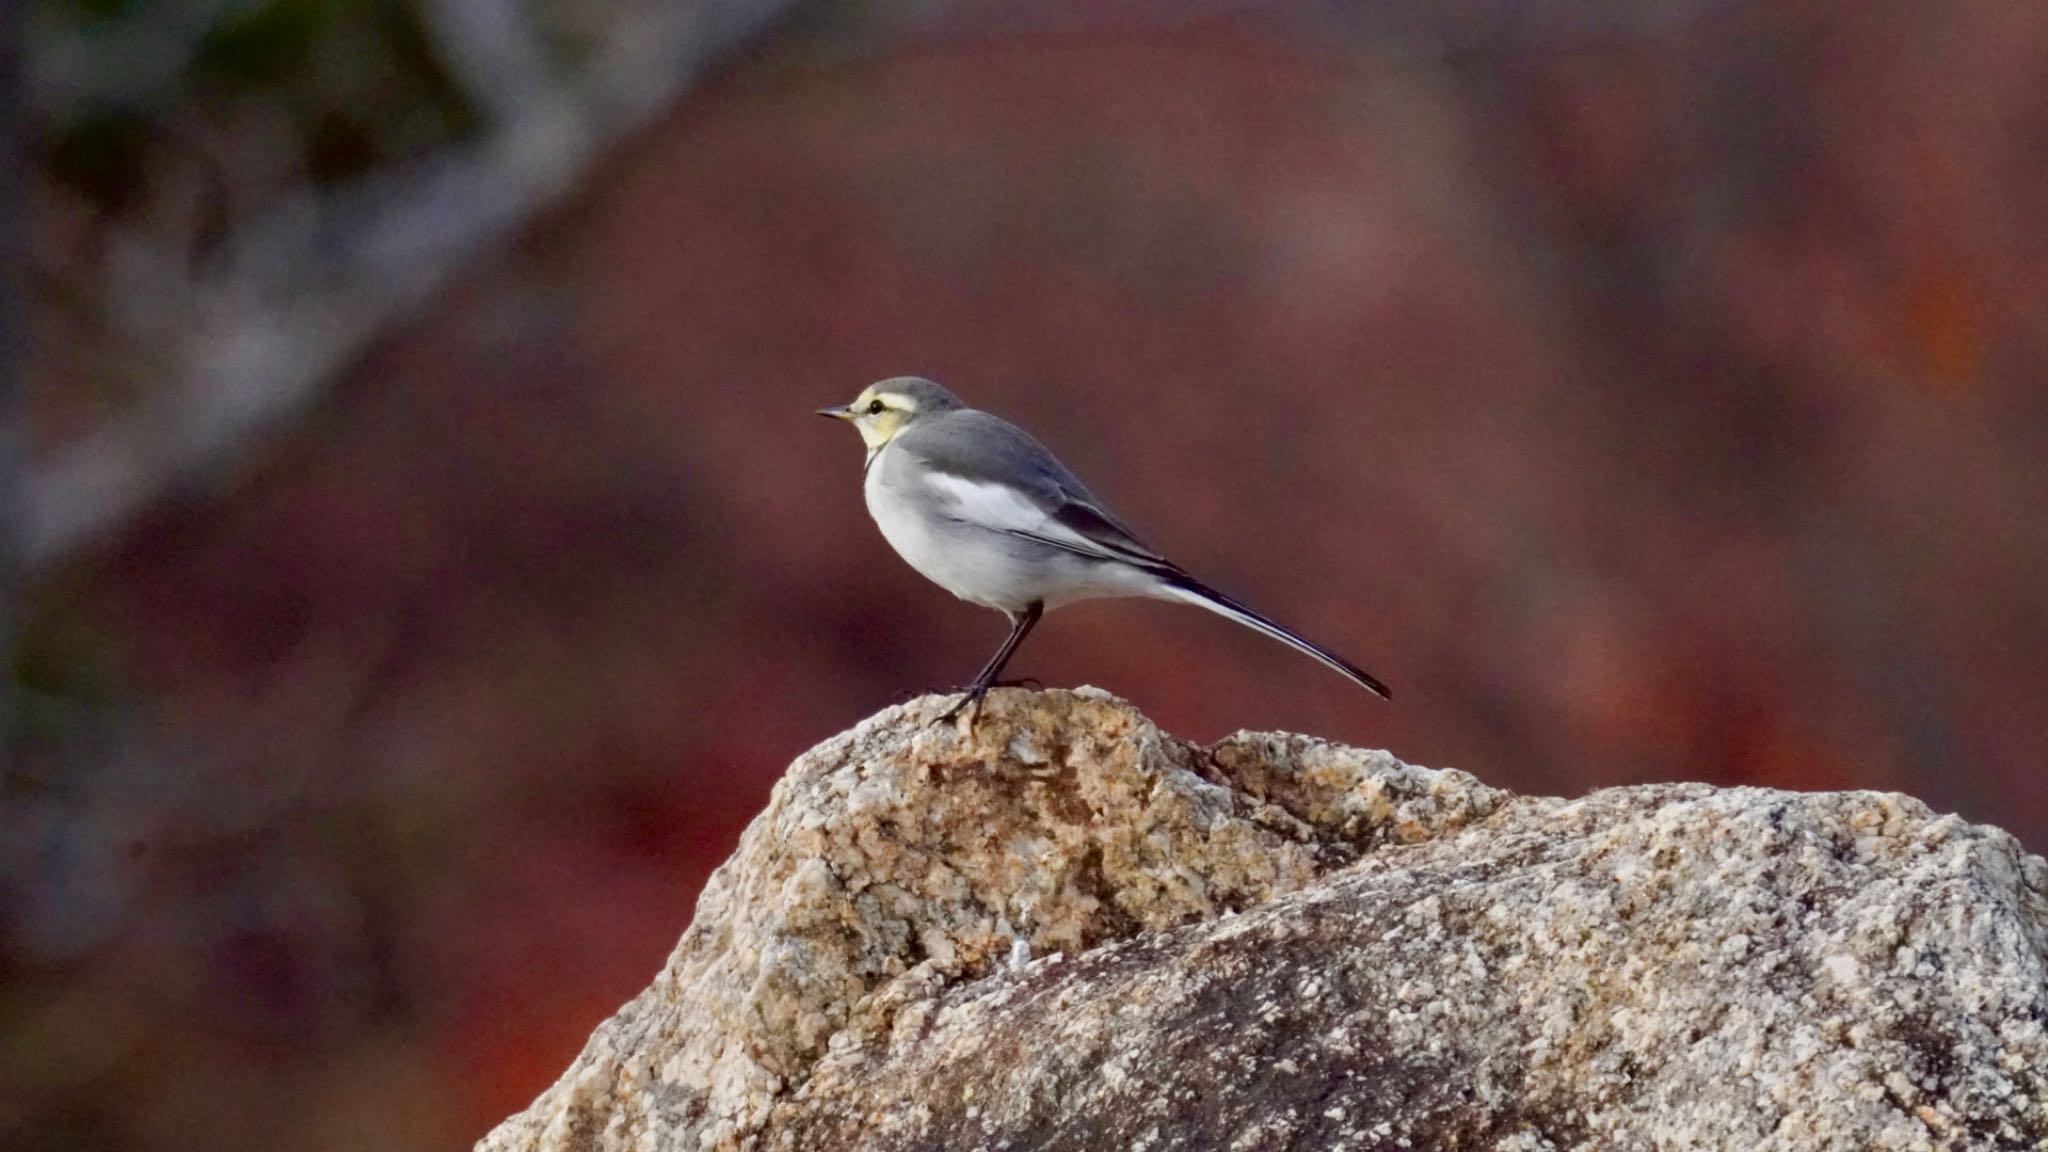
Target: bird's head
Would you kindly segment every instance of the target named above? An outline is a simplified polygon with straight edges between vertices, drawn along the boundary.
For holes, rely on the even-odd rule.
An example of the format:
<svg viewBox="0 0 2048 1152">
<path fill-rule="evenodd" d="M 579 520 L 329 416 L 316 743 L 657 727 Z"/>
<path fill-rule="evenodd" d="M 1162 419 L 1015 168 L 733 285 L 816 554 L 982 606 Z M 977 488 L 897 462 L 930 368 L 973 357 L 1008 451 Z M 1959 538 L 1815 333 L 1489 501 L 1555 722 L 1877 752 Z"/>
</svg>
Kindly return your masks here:
<svg viewBox="0 0 2048 1152">
<path fill-rule="evenodd" d="M 916 422 L 961 406 L 960 401 L 936 382 L 916 377 L 899 377 L 878 382 L 867 387 L 849 405 L 819 409 L 817 414 L 851 422 L 859 432 L 871 456 Z"/>
</svg>

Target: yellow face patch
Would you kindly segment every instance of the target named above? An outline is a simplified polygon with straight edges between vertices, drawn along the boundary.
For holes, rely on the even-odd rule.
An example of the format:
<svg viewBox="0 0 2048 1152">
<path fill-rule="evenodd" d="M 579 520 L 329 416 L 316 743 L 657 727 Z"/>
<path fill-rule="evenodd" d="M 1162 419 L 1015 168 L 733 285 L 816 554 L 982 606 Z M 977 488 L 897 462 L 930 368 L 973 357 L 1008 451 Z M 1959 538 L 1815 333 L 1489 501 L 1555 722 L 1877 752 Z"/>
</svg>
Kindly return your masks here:
<svg viewBox="0 0 2048 1152">
<path fill-rule="evenodd" d="M 849 407 L 849 417 L 855 425 L 871 453 L 883 447 L 899 432 L 915 410 L 915 405 L 902 395 L 878 393 L 872 387 L 863 391 Z"/>
</svg>

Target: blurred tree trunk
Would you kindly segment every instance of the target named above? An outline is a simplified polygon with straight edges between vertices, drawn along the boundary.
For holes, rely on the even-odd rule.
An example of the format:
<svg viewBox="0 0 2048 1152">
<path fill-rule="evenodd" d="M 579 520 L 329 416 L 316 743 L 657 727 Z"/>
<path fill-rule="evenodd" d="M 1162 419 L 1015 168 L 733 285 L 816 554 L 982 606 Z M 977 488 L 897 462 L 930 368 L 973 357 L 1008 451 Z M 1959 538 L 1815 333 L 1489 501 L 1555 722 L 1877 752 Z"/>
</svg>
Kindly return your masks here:
<svg viewBox="0 0 2048 1152">
<path fill-rule="evenodd" d="M 26 332 L 23 273 L 27 244 L 26 142 L 27 138 L 22 45 L 26 3 L 0 3 L 0 768 L 12 763 L 17 745 L 19 714 L 19 663 L 16 653 L 17 592 L 21 568 L 20 531 L 25 484 L 24 376 Z"/>
<path fill-rule="evenodd" d="M 412 313 L 460 267 L 572 189 L 605 145 L 643 124 L 711 71 L 762 40 L 803 5 L 803 0 L 697 0 L 681 5 L 597 5 L 612 18 L 577 61 L 558 58 L 526 5 L 515 0 L 411 0 L 405 11 L 419 20 L 433 74 L 450 82 L 477 123 L 423 155 L 405 155 L 330 183 L 303 173 L 289 195 L 266 190 L 219 204 L 225 238 L 201 260 L 170 238 L 109 222 L 114 246 L 133 255 L 123 297 L 98 302 L 114 328 L 102 343 L 137 347 L 135 378 L 115 382 L 137 398 L 71 441 L 9 466 L 14 569 L 34 572 L 118 528 L 169 489 L 201 487 L 233 468 L 253 440 L 287 426 L 317 402 L 329 382 L 376 336 Z M 202 123 L 184 75 L 216 39 L 196 33 L 166 49 L 159 16 L 182 10 L 143 4 L 122 17 L 55 31 L 38 26 L 38 107 L 87 108 L 108 100 L 145 108 L 152 124 Z M 277 117 L 286 155 L 258 158 L 289 170 L 299 130 L 287 110 Z M 235 173 L 200 168 L 193 185 L 233 184 Z M 217 3 L 194 10 L 227 21 L 240 8 Z M 10 22 L 20 24 L 20 0 L 0 0 Z M 154 71 L 123 65 L 130 55 L 153 63 Z M 131 79 L 140 70 L 156 78 L 155 87 Z"/>
</svg>

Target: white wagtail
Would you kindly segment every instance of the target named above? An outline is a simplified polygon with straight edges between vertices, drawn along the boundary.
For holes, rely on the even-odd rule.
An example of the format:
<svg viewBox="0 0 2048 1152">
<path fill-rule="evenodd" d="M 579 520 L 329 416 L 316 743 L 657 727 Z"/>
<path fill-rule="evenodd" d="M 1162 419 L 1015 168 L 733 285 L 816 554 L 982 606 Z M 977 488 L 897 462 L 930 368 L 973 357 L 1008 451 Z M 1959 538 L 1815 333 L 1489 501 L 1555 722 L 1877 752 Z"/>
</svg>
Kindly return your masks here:
<svg viewBox="0 0 2048 1152">
<path fill-rule="evenodd" d="M 867 507 L 889 543 L 914 569 L 963 600 L 1003 611 L 1013 623 L 1009 636 L 942 721 L 983 698 L 1045 609 L 1080 600 L 1136 596 L 1193 603 L 1282 641 L 1386 699 L 1392 695 L 1382 683 L 1355 665 L 1206 586 L 1139 540 L 1048 450 L 1021 429 L 991 414 L 969 408 L 937 382 L 903 376 L 870 385 L 848 406 L 819 409 L 819 414 L 852 422 L 867 445 L 864 488 Z"/>
</svg>

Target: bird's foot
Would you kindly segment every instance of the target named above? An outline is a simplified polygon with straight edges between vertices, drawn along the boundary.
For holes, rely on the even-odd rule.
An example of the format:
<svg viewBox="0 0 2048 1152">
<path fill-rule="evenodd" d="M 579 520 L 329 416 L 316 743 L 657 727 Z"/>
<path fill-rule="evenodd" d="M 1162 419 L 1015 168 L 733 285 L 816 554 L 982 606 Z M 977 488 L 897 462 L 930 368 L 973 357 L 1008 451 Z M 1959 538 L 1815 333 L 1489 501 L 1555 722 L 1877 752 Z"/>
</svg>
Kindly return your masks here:
<svg viewBox="0 0 2048 1152">
<path fill-rule="evenodd" d="M 939 694 L 968 693 L 985 694 L 987 690 L 998 688 L 1029 688 L 1033 690 L 1043 690 L 1044 686 L 1042 682 L 1034 678 L 1023 678 L 1011 680 L 995 680 L 985 685 L 971 684 L 944 690 Z"/>
<path fill-rule="evenodd" d="M 934 694 L 942 695 L 963 694 L 963 698 L 941 719 L 950 718 L 969 703 L 976 702 L 985 697 L 988 691 L 995 688 L 1026 688 L 1036 691 L 1043 691 L 1044 683 L 1034 678 L 1021 678 L 1010 680 L 995 680 L 986 685 L 972 684 L 945 690 L 931 691 L 907 690 L 898 694 L 898 700 L 907 700 Z"/>
<path fill-rule="evenodd" d="M 897 693 L 894 698 L 898 702 L 904 702 L 933 694 L 950 695 L 954 693 L 970 693 L 976 691 L 973 685 L 967 685 L 941 691 L 922 689 L 905 689 Z M 988 688 L 1028 688 L 1035 691 L 1044 690 L 1043 682 L 1035 678 L 1027 678 L 1008 680 L 998 680 L 991 683 Z"/>
<path fill-rule="evenodd" d="M 937 726 L 951 721 L 965 709 L 970 713 L 968 725 L 971 732 L 978 716 L 981 703 L 992 688 L 1005 687 L 1029 687 L 1034 690 L 1043 690 L 1043 683 L 1033 678 L 1022 678 L 1014 680 L 996 680 L 985 683 L 977 682 L 957 690 L 963 694 L 949 709 L 928 723 L 928 726 Z"/>
<path fill-rule="evenodd" d="M 950 722 L 964 710 L 969 710 L 968 725 L 971 732 L 979 712 L 979 704 L 993 685 L 977 684 L 968 687 L 957 702 L 943 713 L 929 722 L 928 726 L 938 726 Z"/>
</svg>

